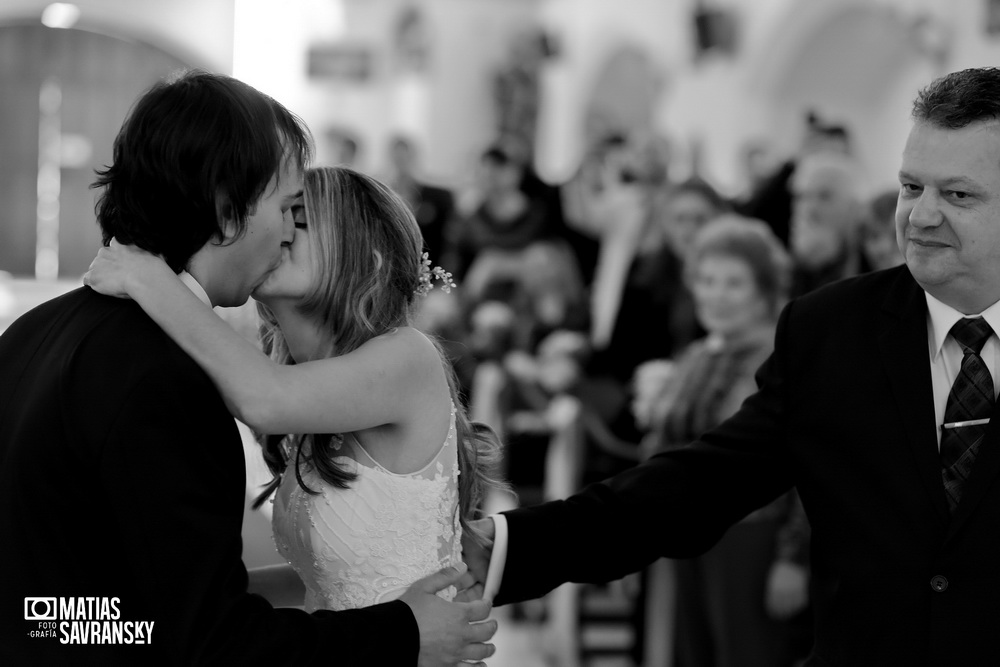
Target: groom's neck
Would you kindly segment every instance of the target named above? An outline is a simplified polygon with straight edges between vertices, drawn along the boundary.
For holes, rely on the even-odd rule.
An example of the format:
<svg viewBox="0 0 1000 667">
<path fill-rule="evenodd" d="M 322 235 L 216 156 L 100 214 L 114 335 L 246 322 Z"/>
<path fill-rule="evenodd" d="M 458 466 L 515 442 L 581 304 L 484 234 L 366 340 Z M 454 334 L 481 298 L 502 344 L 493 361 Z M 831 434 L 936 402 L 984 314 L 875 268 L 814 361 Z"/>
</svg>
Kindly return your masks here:
<svg viewBox="0 0 1000 667">
<path fill-rule="evenodd" d="M 186 269 L 205 291 L 213 307 L 221 306 L 228 307 L 241 305 L 246 302 L 247 295 L 243 295 L 242 301 L 238 300 L 232 293 L 231 269 L 217 251 L 217 247 L 209 243 L 191 257 Z"/>
<path fill-rule="evenodd" d="M 209 299 L 213 307 L 219 304 L 220 300 L 216 290 L 212 288 L 213 283 L 210 275 L 199 267 L 192 264 L 186 268 L 187 271 L 198 284 L 202 287 Z"/>
</svg>

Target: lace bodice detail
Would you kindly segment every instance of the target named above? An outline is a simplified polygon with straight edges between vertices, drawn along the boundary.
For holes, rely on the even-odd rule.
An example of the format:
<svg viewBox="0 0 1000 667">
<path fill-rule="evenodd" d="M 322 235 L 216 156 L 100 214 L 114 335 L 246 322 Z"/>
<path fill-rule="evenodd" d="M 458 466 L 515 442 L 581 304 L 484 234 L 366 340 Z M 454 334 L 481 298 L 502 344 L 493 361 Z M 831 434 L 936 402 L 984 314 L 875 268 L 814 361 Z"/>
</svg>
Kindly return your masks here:
<svg viewBox="0 0 1000 667">
<path fill-rule="evenodd" d="M 419 472 L 397 475 L 380 466 L 357 442 L 354 449 L 363 463 L 342 455 L 334 460 L 358 476 L 346 490 L 327 485 L 314 470 L 303 464 L 300 471 L 304 483 L 319 495 L 310 494 L 299 486 L 292 468 L 286 470 L 274 498 L 272 526 L 276 548 L 298 573 L 307 588 L 305 607 L 307 612 L 319 609 L 341 610 L 368 606 L 398 598 L 412 582 L 461 561 L 461 531 L 459 512 L 456 412 L 453 404 L 447 439 L 433 459 Z M 438 593 L 447 600 L 454 598 L 454 587 Z"/>
</svg>

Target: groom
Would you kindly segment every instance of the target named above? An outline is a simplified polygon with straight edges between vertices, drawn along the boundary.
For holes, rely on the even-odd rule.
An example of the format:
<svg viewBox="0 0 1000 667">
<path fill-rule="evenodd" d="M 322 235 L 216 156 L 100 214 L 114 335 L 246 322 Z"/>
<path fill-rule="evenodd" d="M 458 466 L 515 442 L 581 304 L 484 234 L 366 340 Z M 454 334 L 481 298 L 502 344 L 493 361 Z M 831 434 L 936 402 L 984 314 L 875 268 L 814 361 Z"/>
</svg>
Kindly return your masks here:
<svg viewBox="0 0 1000 667">
<path fill-rule="evenodd" d="M 313 613 L 271 607 L 263 598 L 247 593 L 247 574 L 240 557 L 245 478 L 243 452 L 236 425 L 208 377 L 132 302 L 105 297 L 83 287 L 39 306 L 13 323 L 0 339 L 0 640 L 0 664 L 77 664 L 444 665 L 487 657 L 496 622 L 479 623 L 490 611 L 485 603 L 447 603 L 433 593 L 469 579 L 451 568 L 414 584 L 400 600 L 354 611 Z M 308 132 L 298 119 L 278 103 L 230 77 L 192 71 L 173 81 L 159 83 L 139 99 L 115 141 L 113 164 L 99 174 L 98 217 L 106 244 L 112 237 L 162 255 L 196 294 L 212 306 L 239 306 L 279 263 L 295 233 L 289 208 L 301 192 L 301 173 L 312 152 Z"/>
</svg>

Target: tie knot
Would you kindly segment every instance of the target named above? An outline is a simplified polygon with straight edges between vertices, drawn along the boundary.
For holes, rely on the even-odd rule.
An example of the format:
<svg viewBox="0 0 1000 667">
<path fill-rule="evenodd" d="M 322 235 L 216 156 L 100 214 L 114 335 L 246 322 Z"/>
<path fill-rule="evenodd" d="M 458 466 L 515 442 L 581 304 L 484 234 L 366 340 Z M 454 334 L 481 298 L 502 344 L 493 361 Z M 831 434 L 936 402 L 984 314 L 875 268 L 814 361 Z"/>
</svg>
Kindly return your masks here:
<svg viewBox="0 0 1000 667">
<path fill-rule="evenodd" d="M 993 332 L 988 322 L 982 317 L 976 318 L 962 318 L 953 326 L 950 333 L 963 348 L 963 351 L 970 350 L 975 353 L 979 354 L 986 341 Z"/>
</svg>

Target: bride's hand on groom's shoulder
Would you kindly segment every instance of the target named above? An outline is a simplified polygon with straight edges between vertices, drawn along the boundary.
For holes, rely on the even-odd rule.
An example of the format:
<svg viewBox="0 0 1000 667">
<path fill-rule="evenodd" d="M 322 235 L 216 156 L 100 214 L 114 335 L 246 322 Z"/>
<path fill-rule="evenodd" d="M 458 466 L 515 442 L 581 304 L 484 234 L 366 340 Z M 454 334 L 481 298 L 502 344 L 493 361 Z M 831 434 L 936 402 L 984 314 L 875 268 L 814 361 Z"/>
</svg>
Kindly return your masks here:
<svg viewBox="0 0 1000 667">
<path fill-rule="evenodd" d="M 101 248 L 83 278 L 83 283 L 101 294 L 123 298 L 129 298 L 133 293 L 132 281 L 158 269 L 169 268 L 160 257 L 132 245 L 123 244 L 112 238 L 108 246 Z"/>
</svg>

